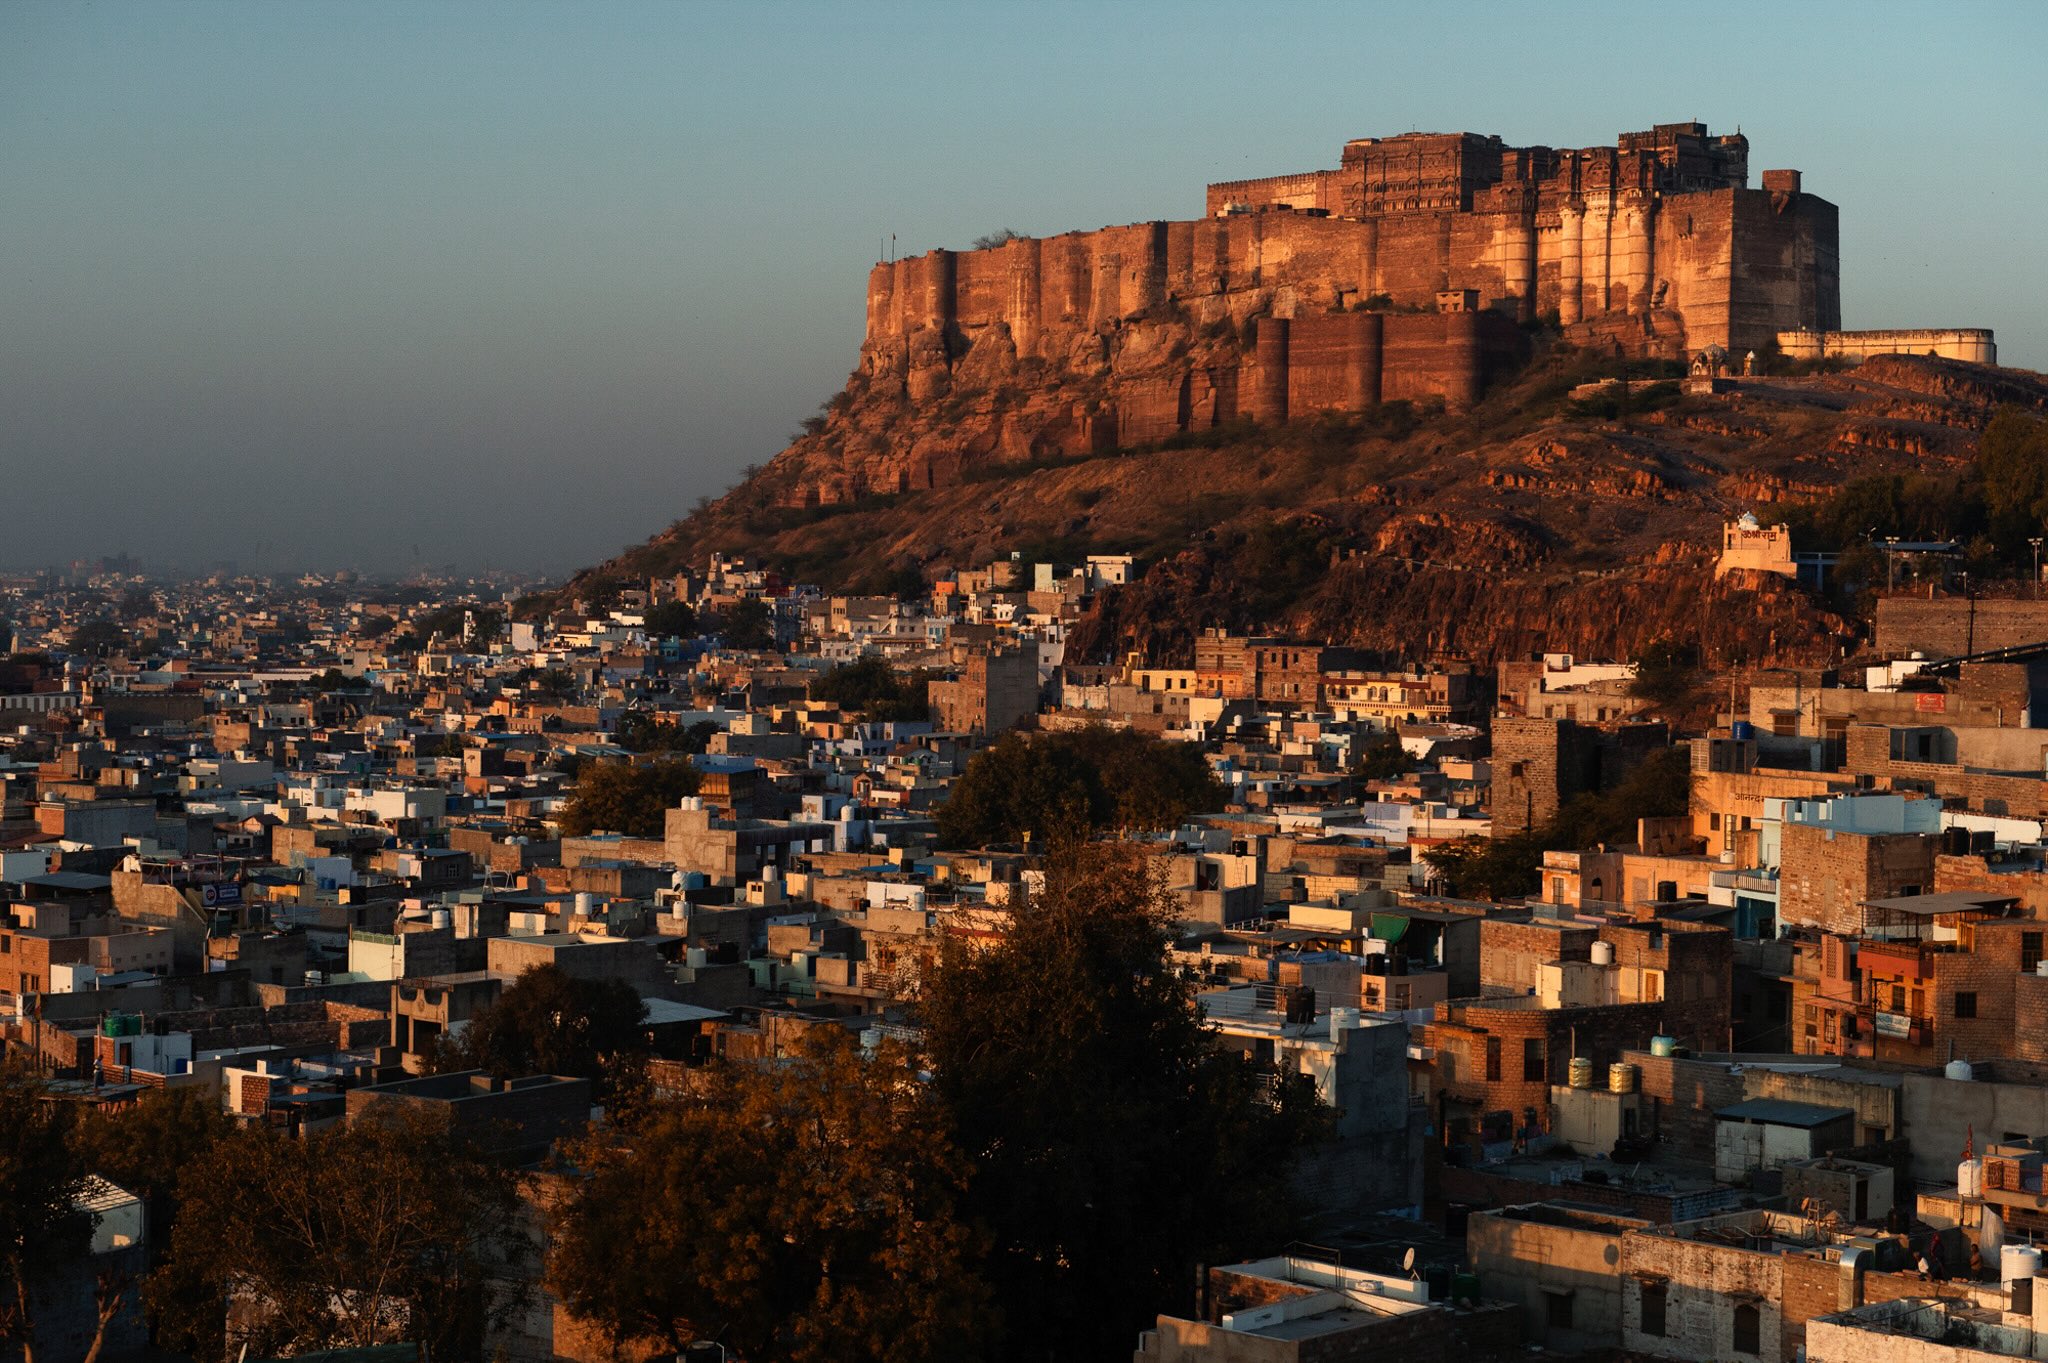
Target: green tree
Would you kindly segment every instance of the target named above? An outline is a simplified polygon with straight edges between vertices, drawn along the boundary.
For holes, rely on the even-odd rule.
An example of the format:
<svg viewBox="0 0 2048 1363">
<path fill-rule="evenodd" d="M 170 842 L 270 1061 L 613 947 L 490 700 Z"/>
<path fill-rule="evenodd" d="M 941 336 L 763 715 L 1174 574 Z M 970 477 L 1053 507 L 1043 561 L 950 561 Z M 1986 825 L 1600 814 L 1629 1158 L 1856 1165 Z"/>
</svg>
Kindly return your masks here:
<svg viewBox="0 0 2048 1363">
<path fill-rule="evenodd" d="M 519 1231 L 519 1200 L 512 1174 L 451 1134 L 445 1123 L 425 1116 L 365 1119 L 296 1139 L 249 1127 L 223 1141 L 203 1195 L 182 1200 L 166 1260 L 151 1276 L 146 1292 L 164 1344 L 207 1360 L 230 1358 L 241 1345 L 261 1358 L 414 1339 L 430 1358 L 484 1358 L 484 1335 L 521 1306 L 496 1269 L 530 1246 Z M 234 1339 L 228 1335 L 225 1308 L 231 1294 L 236 1304 Z"/>
<path fill-rule="evenodd" d="M 1192 985 L 1166 957 L 1178 909 L 1145 857 L 1128 846 L 1073 846 L 1052 860 L 1044 892 L 1033 897 L 998 944 L 977 950 L 945 942 L 919 1008 L 933 1088 L 972 1167 L 965 1210 L 994 1236 L 984 1269 L 1007 1333 L 995 1357 L 1021 1359 L 1112 1357 L 1161 1311 L 1191 1312 L 1197 1266 L 1268 1248 L 1286 1239 L 1295 1212 L 1289 1182 L 1294 1159 L 1327 1132 L 1327 1110 L 1305 1076 L 1277 1074 L 1224 1047 L 1195 1011 Z"/>
<path fill-rule="evenodd" d="M 930 712 L 925 675 L 920 671 L 905 677 L 881 657 L 869 655 L 834 668 L 809 684 L 809 697 L 876 721 L 904 721 L 925 719 Z"/>
<path fill-rule="evenodd" d="M 1012 732 L 972 759 L 937 812 L 941 843 L 952 848 L 1021 841 L 1028 832 L 1037 844 L 1098 829 L 1171 830 L 1195 813 L 1222 808 L 1225 793 L 1209 770 L 1199 746 L 1162 740 L 1133 731 L 1091 726 L 1087 729 L 1026 735 Z"/>
<path fill-rule="evenodd" d="M 157 608 L 156 596 L 148 588 L 137 586 L 126 589 L 117 608 L 121 618 L 132 621 L 154 614 Z"/>
<path fill-rule="evenodd" d="M 14 1341 L 25 1363 L 33 1363 L 38 1288 L 47 1272 L 82 1262 L 89 1253 L 94 1217 L 77 1204 L 84 1187 L 85 1169 L 75 1149 L 71 1108 L 50 1100 L 40 1080 L 12 1062 L 0 1065 L 0 1266 L 6 1281 L 0 1288 L 0 1341 Z"/>
<path fill-rule="evenodd" d="M 971 1273 L 979 1243 L 955 1213 L 966 1170 L 930 1092 L 905 1056 L 891 1045 L 868 1059 L 843 1030 L 823 1026 L 808 1035 L 795 1056 L 761 1067 L 719 1064 L 697 1072 L 693 1093 L 656 1104 L 628 1128 L 611 1128 L 575 1151 L 581 1177 L 553 1220 L 550 1282 L 571 1310 L 621 1342 L 674 1354 L 692 1340 L 717 1339 L 741 1356 L 804 1363 L 914 1362 L 978 1357 L 986 1294 Z"/>
<path fill-rule="evenodd" d="M 89 657 L 102 658 L 122 652 L 128 645 L 127 634 L 112 620 L 97 618 L 83 623 L 71 632 L 67 642 L 70 651 Z"/>
<path fill-rule="evenodd" d="M 1362 750 L 1352 766 L 1353 774 L 1364 779 L 1384 781 L 1397 779 L 1412 770 L 1416 764 L 1397 736 L 1388 733 Z"/>
<path fill-rule="evenodd" d="M 659 838 L 665 833 L 667 811 L 701 788 L 701 773 L 687 761 L 664 760 L 642 765 L 605 761 L 591 761 L 581 768 L 573 791 L 557 819 L 564 834 L 581 836 L 600 830 L 641 838 Z"/>
<path fill-rule="evenodd" d="M 218 1146 L 234 1131 L 234 1124 L 222 1110 L 218 1093 L 206 1086 L 192 1085 L 153 1090 L 132 1105 L 95 1110 L 84 1117 L 78 1139 L 82 1157 L 92 1172 L 143 1199 L 149 1216 L 150 1242 L 155 1246 L 166 1245 L 181 1199 L 205 1191 L 213 1174 Z"/>
<path fill-rule="evenodd" d="M 644 619 L 644 627 L 649 636 L 655 638 L 691 638 L 697 633 L 697 621 L 695 613 L 686 603 L 678 600 L 660 603 L 647 610 Z"/>
<path fill-rule="evenodd" d="M 1697 645 L 1663 638 L 1644 646 L 1633 660 L 1636 670 L 1627 687 L 1629 696 L 1649 702 L 1658 712 L 1675 719 L 1698 703 L 1704 683 Z"/>
<path fill-rule="evenodd" d="M 939 841 L 946 847 L 967 847 L 1032 840 L 1042 845 L 1058 837 L 1078 837 L 1108 820 L 1111 809 L 1097 770 L 1071 745 L 1046 734 L 1035 739 L 1013 731 L 973 758 L 954 782 L 945 802 L 937 810 Z"/>
<path fill-rule="evenodd" d="M 609 1098 L 615 1078 L 625 1090 L 634 1088 L 648 1049 L 645 1028 L 646 1008 L 638 992 L 623 980 L 575 978 L 552 964 L 528 968 L 491 1004 L 477 1011 L 462 1032 L 442 1039 L 432 1058 L 436 1071 L 480 1069 L 505 1079 L 550 1074 L 593 1079 L 601 1100 Z"/>
<path fill-rule="evenodd" d="M 769 603 L 760 598 L 746 597 L 724 608 L 719 615 L 719 631 L 727 646 L 737 649 L 769 649 L 775 645 L 773 616 Z"/>
<path fill-rule="evenodd" d="M 721 730 L 717 722 L 706 720 L 684 726 L 676 721 L 661 719 L 645 711 L 631 710 L 621 715 L 613 735 L 619 745 L 637 753 L 662 752 L 697 754 L 707 750 L 710 739 Z"/>
<path fill-rule="evenodd" d="M 1540 835 L 1526 833 L 1489 838 L 1467 837 L 1429 849 L 1423 855 L 1442 879 L 1444 892 L 1459 897 L 1499 901 L 1533 894 L 1540 888 L 1540 866 L 1545 844 Z"/>
</svg>

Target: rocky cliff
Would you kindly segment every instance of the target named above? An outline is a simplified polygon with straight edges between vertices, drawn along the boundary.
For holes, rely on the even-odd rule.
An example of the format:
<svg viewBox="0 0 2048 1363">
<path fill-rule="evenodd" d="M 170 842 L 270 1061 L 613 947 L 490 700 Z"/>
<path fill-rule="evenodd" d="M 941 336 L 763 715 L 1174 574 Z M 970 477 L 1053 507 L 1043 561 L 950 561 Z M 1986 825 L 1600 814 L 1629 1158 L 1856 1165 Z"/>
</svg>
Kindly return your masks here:
<svg viewBox="0 0 2048 1363">
<path fill-rule="evenodd" d="M 1724 392 L 1680 396 L 1672 384 L 1574 402 L 1573 386 L 1618 367 L 1605 346 L 1541 342 L 1534 362 L 1465 412 L 1408 400 L 1264 425 L 1238 420 L 1149 442 L 1102 437 L 1091 424 L 1130 407 L 1164 374 L 1231 370 L 1246 363 L 1246 327 L 1167 314 L 1120 318 L 1052 360 L 1017 357 L 1013 341 L 992 328 L 958 354 L 904 352 L 900 369 L 869 360 L 801 438 L 724 497 L 582 580 L 642 578 L 724 551 L 754 554 L 836 590 L 877 589 L 1019 549 L 1034 557 L 1136 551 L 1146 571 L 1130 587 L 1104 594 L 1076 634 L 1069 656 L 1110 659 L 1130 646 L 1172 658 L 1204 623 L 1281 630 L 1410 655 L 1455 651 L 1486 663 L 1541 647 L 1618 657 L 1657 637 L 1697 638 L 1713 661 L 1826 661 L 1839 654 L 1848 630 L 1820 601 L 1780 580 L 1714 582 L 1720 526 L 1733 515 L 1823 500 L 1850 480 L 1876 475 L 1960 475 L 1970 464 L 1978 433 L 2000 403 L 2048 411 L 2048 381 L 2036 374 L 1924 358 L 1879 357 L 1848 373 L 1740 381 Z"/>
</svg>

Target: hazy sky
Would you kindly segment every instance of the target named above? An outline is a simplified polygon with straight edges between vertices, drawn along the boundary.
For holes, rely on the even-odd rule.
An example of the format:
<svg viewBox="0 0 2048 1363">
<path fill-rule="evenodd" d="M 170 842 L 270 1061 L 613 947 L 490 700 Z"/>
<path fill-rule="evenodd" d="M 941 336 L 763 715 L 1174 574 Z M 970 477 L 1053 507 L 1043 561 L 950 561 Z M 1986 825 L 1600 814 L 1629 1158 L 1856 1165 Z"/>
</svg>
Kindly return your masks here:
<svg viewBox="0 0 2048 1363">
<path fill-rule="evenodd" d="M 0 565 L 27 566 L 128 549 L 161 563 L 234 557 L 267 569 L 441 563 L 564 571 L 640 540 L 778 449 L 855 364 L 867 269 L 890 232 L 904 255 L 1007 227 L 1033 234 L 1200 213 L 1206 181 L 1333 166 L 1346 138 L 1421 129 L 1490 131 L 1520 144 L 1610 145 L 1617 132 L 1691 118 L 1750 135 L 1753 168 L 1800 167 L 1808 190 L 1840 204 L 1845 326 L 1991 325 L 2006 363 L 2048 367 L 2041 128 L 2048 123 L 2048 6 L 1422 4 L 1400 6 L 1203 3 L 802 4 L 208 3 L 4 0 L 0 19 Z"/>
</svg>

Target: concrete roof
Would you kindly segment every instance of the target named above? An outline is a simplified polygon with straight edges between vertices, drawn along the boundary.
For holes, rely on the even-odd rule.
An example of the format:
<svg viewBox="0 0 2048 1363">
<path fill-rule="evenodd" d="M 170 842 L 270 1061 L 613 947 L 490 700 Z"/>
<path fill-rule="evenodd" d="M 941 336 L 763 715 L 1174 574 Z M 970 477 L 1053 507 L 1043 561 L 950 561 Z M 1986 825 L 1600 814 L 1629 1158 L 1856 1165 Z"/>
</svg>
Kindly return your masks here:
<svg viewBox="0 0 2048 1363">
<path fill-rule="evenodd" d="M 1781 1099 L 1757 1098 L 1716 1110 L 1717 1119 L 1734 1120 L 1811 1129 L 1854 1115 L 1853 1108 L 1829 1107 Z"/>
</svg>

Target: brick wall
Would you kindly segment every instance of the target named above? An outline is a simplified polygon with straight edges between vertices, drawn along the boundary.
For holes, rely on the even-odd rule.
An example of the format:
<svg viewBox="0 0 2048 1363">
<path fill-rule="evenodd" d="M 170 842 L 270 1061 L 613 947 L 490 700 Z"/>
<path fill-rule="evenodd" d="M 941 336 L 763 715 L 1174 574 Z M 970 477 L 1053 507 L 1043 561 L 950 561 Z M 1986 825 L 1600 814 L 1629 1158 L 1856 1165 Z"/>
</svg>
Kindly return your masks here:
<svg viewBox="0 0 2048 1363">
<path fill-rule="evenodd" d="M 1910 888 L 1924 891 L 1932 885 L 1936 838 L 1913 834 L 1861 834 L 1788 823 L 1782 831 L 1781 856 L 1780 920 L 1782 924 L 1815 927 L 1825 931 L 1855 933 L 1864 926 L 1865 914 L 1860 905 L 1863 900 L 1899 895 Z"/>
</svg>

